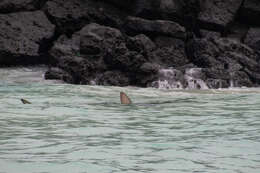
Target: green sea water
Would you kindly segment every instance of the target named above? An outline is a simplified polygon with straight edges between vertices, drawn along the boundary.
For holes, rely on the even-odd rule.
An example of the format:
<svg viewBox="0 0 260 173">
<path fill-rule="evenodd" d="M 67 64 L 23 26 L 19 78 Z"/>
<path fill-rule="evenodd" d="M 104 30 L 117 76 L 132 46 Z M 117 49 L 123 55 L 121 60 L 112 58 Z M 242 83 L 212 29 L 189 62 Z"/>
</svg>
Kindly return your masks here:
<svg viewBox="0 0 260 173">
<path fill-rule="evenodd" d="M 186 173 L 191 172 L 220 173 L 258 173 L 260 169 L 260 88 L 234 88 L 222 90 L 162 90 L 151 88 L 89 86 L 64 84 L 60 82 L 44 81 L 41 76 L 45 68 L 27 69 L 0 69 L 0 173 L 138 173 L 144 172 L 159 173 Z M 119 91 L 125 91 L 134 103 L 130 105 L 120 105 Z M 29 100 L 33 104 L 22 104 L 21 97 Z"/>
</svg>

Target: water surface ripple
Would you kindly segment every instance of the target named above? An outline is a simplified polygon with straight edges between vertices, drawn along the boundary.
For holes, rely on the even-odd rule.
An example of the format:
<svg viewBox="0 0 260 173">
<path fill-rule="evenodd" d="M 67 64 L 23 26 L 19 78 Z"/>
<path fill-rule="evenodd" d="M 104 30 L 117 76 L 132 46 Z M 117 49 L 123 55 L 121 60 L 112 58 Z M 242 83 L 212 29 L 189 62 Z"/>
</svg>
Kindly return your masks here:
<svg viewBox="0 0 260 173">
<path fill-rule="evenodd" d="M 176 172 L 185 173 L 189 172 L 240 173 L 259 173 L 260 167 L 260 89 L 239 89 L 198 91 L 176 90 L 168 91 L 153 89 L 87 86 L 77 86 L 62 84 L 49 85 L 45 84 L 6 84 L 0 86 L 0 173 L 53 173 L 60 172 L 73 173 L 94 172 L 111 173 L 137 173 L 144 172 L 169 173 Z M 134 105 L 119 105 L 119 91 L 126 91 L 133 101 Z M 20 102 L 20 98 L 29 99 L 33 104 L 24 105 Z"/>
</svg>

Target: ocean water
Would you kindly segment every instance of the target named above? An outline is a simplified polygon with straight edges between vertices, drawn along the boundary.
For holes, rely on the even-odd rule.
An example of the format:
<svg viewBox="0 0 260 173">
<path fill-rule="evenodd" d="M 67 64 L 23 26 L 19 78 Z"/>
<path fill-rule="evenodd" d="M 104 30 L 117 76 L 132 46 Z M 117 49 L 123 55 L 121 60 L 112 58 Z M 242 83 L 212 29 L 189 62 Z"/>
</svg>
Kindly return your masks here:
<svg viewBox="0 0 260 173">
<path fill-rule="evenodd" d="M 219 90 L 162 90 L 151 88 L 89 86 L 64 84 L 59 81 L 44 81 L 42 75 L 46 67 L 0 69 L 0 173 L 55 173 L 59 172 L 68 173 L 139 173 L 143 172 L 160 173 L 185 173 L 189 172 L 222 173 L 258 173 L 260 169 L 260 88 L 235 88 Z M 134 103 L 130 105 L 120 105 L 119 91 L 125 91 Z M 29 100 L 33 104 L 22 104 L 21 98 Z"/>
</svg>

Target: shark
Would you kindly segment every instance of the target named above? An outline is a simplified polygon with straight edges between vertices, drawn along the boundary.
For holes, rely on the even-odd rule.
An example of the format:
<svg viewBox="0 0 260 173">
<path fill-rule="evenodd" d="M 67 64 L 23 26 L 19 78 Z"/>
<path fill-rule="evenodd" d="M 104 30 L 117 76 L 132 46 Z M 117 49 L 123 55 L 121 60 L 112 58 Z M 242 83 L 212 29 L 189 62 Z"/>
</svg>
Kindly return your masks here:
<svg viewBox="0 0 260 173">
<path fill-rule="evenodd" d="M 23 99 L 19 99 L 21 100 L 23 104 L 30 104 L 32 103 L 28 101 L 22 98 Z"/>
<path fill-rule="evenodd" d="M 121 104 L 128 104 L 126 105 L 132 104 L 132 102 L 130 98 L 125 94 L 127 93 L 121 92 L 120 93 L 120 98 Z"/>
</svg>

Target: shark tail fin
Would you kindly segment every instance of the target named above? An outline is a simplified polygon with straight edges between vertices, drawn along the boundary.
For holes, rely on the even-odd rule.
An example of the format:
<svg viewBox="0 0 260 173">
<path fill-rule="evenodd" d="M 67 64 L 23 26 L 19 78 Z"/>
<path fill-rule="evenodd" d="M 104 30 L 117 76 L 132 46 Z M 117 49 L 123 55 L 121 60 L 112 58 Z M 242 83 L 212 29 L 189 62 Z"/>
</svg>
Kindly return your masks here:
<svg viewBox="0 0 260 173">
<path fill-rule="evenodd" d="M 25 104 L 30 104 L 32 103 L 24 99 L 21 99 L 22 103 Z"/>
<path fill-rule="evenodd" d="M 121 104 L 131 104 L 132 102 L 130 98 L 123 92 L 120 92 L 120 98 Z"/>
</svg>

